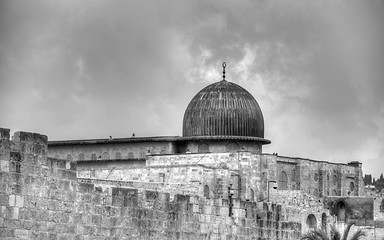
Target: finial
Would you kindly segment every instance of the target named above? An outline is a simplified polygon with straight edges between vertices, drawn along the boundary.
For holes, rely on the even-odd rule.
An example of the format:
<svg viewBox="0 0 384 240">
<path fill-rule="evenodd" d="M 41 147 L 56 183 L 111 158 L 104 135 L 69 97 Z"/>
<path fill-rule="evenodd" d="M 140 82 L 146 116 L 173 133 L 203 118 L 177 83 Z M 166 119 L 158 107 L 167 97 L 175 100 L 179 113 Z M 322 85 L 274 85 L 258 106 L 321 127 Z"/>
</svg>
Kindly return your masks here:
<svg viewBox="0 0 384 240">
<path fill-rule="evenodd" d="M 225 74 L 226 62 L 223 62 L 222 66 L 223 68 L 223 81 L 225 81 Z"/>
</svg>

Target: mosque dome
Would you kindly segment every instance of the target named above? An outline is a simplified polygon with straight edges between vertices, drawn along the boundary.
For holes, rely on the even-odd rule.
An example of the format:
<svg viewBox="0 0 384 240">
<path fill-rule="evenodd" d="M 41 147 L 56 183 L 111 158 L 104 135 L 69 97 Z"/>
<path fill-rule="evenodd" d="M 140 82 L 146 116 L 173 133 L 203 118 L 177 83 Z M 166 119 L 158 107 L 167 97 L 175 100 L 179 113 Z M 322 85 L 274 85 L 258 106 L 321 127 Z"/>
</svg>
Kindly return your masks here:
<svg viewBox="0 0 384 240">
<path fill-rule="evenodd" d="M 232 136 L 251 137 L 264 138 L 264 122 L 262 112 L 255 98 L 245 89 L 234 83 L 226 81 L 224 76 L 223 80 L 212 84 L 206 87 L 196 94 L 189 104 L 185 112 L 183 122 L 183 137 L 206 136 Z"/>
</svg>

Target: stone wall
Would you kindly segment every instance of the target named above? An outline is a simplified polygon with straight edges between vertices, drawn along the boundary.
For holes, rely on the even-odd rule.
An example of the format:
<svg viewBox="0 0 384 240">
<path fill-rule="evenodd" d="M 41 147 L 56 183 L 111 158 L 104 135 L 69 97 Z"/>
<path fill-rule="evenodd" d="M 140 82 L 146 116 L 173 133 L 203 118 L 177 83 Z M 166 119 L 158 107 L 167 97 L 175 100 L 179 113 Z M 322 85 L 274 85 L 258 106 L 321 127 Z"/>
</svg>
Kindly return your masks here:
<svg viewBox="0 0 384 240">
<path fill-rule="evenodd" d="M 117 142 L 104 140 L 103 143 L 97 143 L 96 139 L 95 141 L 85 144 L 54 144 L 55 142 L 49 145 L 49 157 L 61 159 L 66 159 L 76 161 L 102 160 L 117 159 L 141 159 L 146 158 L 146 154 L 171 153 L 175 152 L 175 147 L 173 142 L 169 141 L 155 141 L 125 142 Z M 135 140 L 137 139 L 133 138 L 131 139 Z"/>
<path fill-rule="evenodd" d="M 188 195 L 171 195 L 167 193 L 139 188 L 131 188 L 115 181 L 99 183 L 97 179 L 91 183 L 80 181 L 76 178 L 76 166 L 74 162 L 56 159 L 47 157 L 47 137 L 43 135 L 23 132 L 16 132 L 13 142 L 9 140 L 9 130 L 0 128 L 0 239 L 10 240 L 17 239 L 138 239 L 298 239 L 301 233 L 301 223 L 293 221 L 288 221 L 280 205 L 247 201 L 243 201 L 238 198 L 210 198 Z"/>
<path fill-rule="evenodd" d="M 382 193 L 377 193 L 374 198 L 374 219 L 377 221 L 383 221 L 384 223 L 384 194 Z"/>
<path fill-rule="evenodd" d="M 327 196 L 363 196 L 363 186 L 361 164 L 357 162 L 352 162 L 347 164 L 326 162 L 327 161 L 317 161 L 309 159 L 295 158 L 281 156 L 268 154 L 262 154 L 261 162 L 266 162 L 265 172 L 268 179 L 277 181 L 280 189 L 287 190 L 301 190 L 318 197 Z"/>
<path fill-rule="evenodd" d="M 301 191 L 297 190 L 280 190 L 270 189 L 270 200 L 282 206 L 285 211 L 288 211 L 287 216 L 289 221 L 295 220 L 301 222 L 303 232 L 310 230 L 308 219 L 311 214 L 315 220 L 315 226 L 320 229 L 325 227 L 329 229 L 329 225 L 333 223 L 333 218 L 330 214 L 328 209 L 324 208 L 323 199 Z"/>
</svg>

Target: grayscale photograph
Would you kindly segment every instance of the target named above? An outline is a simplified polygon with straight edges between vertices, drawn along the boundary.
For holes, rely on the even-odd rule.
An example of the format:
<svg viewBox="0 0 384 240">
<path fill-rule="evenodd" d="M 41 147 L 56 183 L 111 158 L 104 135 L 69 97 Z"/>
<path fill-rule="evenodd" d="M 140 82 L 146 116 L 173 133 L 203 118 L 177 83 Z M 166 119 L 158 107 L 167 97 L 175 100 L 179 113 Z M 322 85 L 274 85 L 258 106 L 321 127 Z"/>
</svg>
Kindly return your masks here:
<svg viewBox="0 0 384 240">
<path fill-rule="evenodd" d="M 268 0 L 213 1 L 209 0 L 0 0 L 0 240 L 295 240 L 384 240 L 384 0 Z"/>
</svg>

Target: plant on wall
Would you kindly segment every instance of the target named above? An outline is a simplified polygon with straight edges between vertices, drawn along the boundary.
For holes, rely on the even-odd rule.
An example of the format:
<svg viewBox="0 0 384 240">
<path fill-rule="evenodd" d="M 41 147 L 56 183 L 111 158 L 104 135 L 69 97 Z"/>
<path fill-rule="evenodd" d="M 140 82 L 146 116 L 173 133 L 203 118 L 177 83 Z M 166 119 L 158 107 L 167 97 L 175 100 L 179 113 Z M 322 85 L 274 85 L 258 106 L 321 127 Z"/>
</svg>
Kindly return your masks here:
<svg viewBox="0 0 384 240">
<path fill-rule="evenodd" d="M 348 240 L 346 239 L 352 240 L 356 240 L 360 239 L 365 236 L 365 234 L 361 229 L 357 231 L 349 238 L 348 237 L 351 228 L 353 224 L 354 223 L 348 223 L 345 229 L 343 234 L 341 236 L 341 233 L 336 227 L 332 225 L 331 228 L 330 233 L 330 237 L 325 230 L 321 229 L 310 230 L 302 236 L 301 240 Z"/>
</svg>

